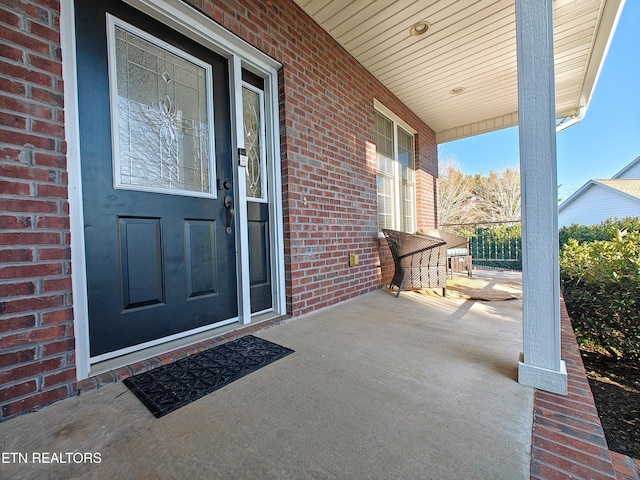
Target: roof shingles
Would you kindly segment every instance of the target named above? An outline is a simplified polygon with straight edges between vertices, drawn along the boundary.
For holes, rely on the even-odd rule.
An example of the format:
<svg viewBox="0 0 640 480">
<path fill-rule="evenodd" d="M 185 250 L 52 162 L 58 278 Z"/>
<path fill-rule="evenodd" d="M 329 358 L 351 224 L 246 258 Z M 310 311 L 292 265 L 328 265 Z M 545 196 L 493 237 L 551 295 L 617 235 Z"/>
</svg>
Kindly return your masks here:
<svg viewBox="0 0 640 480">
<path fill-rule="evenodd" d="M 596 181 L 611 188 L 612 188 L 634 197 L 640 199 L 640 179 L 597 179 Z"/>
</svg>

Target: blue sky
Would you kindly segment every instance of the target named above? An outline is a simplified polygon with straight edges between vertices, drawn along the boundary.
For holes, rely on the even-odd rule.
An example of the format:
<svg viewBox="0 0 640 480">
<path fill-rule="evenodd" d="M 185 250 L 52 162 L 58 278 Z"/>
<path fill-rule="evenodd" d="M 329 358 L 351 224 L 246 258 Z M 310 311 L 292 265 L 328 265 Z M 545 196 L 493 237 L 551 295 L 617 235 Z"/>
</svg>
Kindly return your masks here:
<svg viewBox="0 0 640 480">
<path fill-rule="evenodd" d="M 565 199 L 591 178 L 609 178 L 634 159 L 640 155 L 640 28 L 640 0 L 627 0 L 585 118 L 579 123 L 557 134 L 558 182 L 560 186 L 560 197 Z M 439 148 L 440 161 L 453 159 L 465 173 L 487 173 L 491 170 L 499 170 L 518 166 L 518 131 L 516 127 L 443 144 Z"/>
</svg>

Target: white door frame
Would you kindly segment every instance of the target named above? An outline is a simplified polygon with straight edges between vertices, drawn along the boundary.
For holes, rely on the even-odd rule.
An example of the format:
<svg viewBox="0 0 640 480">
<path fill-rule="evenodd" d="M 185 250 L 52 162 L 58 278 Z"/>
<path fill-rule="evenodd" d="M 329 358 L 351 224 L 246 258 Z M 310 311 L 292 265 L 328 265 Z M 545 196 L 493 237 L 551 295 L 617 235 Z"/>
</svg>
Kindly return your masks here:
<svg viewBox="0 0 640 480">
<path fill-rule="evenodd" d="M 230 91 L 233 153 L 244 146 L 242 118 L 242 84 L 241 69 L 245 68 L 263 77 L 265 81 L 265 110 L 267 119 L 268 180 L 272 186 L 269 190 L 270 211 L 273 227 L 270 233 L 273 247 L 272 266 L 274 273 L 273 304 L 274 314 L 281 315 L 286 313 L 284 281 L 284 237 L 283 233 L 279 138 L 278 97 L 278 85 L 277 74 L 281 64 L 222 27 L 209 18 L 182 2 L 174 2 L 167 0 L 123 0 L 128 4 L 203 45 L 228 59 L 230 67 Z M 67 145 L 67 159 L 71 241 L 72 283 L 77 381 L 92 375 L 89 342 L 88 307 L 84 231 L 78 120 L 77 73 L 75 46 L 74 0 L 62 0 L 60 24 L 63 67 L 65 114 L 65 137 Z M 246 324 L 251 323 L 248 236 L 246 205 L 245 168 L 239 166 L 237 154 L 234 159 L 236 179 L 236 235 L 239 312 L 239 323 Z"/>
</svg>

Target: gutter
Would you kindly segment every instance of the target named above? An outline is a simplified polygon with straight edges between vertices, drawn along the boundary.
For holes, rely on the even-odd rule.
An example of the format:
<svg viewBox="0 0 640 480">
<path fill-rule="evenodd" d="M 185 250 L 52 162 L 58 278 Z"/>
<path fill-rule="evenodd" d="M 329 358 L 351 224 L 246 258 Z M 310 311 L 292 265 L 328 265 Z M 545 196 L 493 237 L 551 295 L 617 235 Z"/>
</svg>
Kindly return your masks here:
<svg viewBox="0 0 640 480">
<path fill-rule="evenodd" d="M 560 122 L 556 127 L 556 133 L 561 131 L 580 122 L 585 116 L 606 58 L 610 46 L 622 13 L 626 0 L 607 0 L 605 4 L 603 11 L 598 23 L 596 35 L 587 65 L 587 69 L 582 86 L 582 98 L 585 104 L 584 106 L 580 107 L 577 115 L 573 117 L 567 117 Z M 597 65 L 593 65 L 594 61 L 597 61 Z"/>
<path fill-rule="evenodd" d="M 582 106 L 579 110 L 578 114 L 572 117 L 565 117 L 560 123 L 556 125 L 556 134 L 578 123 L 583 120 L 586 115 L 587 110 L 588 106 Z"/>
</svg>

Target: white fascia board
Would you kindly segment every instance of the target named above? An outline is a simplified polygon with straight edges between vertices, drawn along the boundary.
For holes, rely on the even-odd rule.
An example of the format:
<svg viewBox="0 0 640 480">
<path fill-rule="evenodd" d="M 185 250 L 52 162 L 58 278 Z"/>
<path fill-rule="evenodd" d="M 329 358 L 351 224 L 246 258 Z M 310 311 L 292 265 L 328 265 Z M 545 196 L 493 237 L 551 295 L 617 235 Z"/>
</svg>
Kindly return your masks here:
<svg viewBox="0 0 640 480">
<path fill-rule="evenodd" d="M 440 144 L 469 137 L 491 132 L 519 125 L 518 124 L 518 111 L 485 119 L 467 124 L 454 127 L 436 132 L 436 143 Z"/>
<path fill-rule="evenodd" d="M 591 186 L 595 184 L 595 180 L 590 180 L 581 187 L 560 204 L 558 208 L 559 212 L 563 210 L 570 204 L 578 198 Z"/>
<path fill-rule="evenodd" d="M 627 165 L 621 170 L 612 177 L 612 179 L 620 179 L 625 173 L 633 168 L 638 164 L 640 163 L 640 156 L 639 156 Z"/>
<path fill-rule="evenodd" d="M 595 39 L 590 53 L 586 71 L 582 82 L 579 108 L 584 107 L 588 108 L 610 46 L 616 30 L 626 0 L 608 0 L 605 3 L 598 25 Z"/>
</svg>

